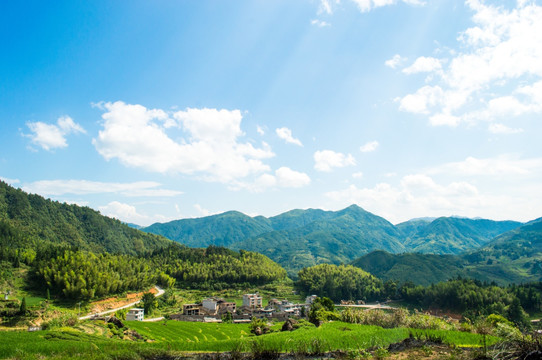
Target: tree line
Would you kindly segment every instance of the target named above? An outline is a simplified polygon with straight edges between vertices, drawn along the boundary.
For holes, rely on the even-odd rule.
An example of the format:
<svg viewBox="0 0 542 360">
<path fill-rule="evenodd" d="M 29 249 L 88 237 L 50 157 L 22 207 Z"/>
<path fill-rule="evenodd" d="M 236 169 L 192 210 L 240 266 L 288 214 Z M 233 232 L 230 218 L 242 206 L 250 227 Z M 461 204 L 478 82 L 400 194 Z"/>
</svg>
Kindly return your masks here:
<svg viewBox="0 0 542 360">
<path fill-rule="evenodd" d="M 385 301 L 390 299 L 401 300 L 409 304 L 423 308 L 433 308 L 455 311 L 471 319 L 492 314 L 498 314 L 506 317 L 521 326 L 528 326 L 527 316 L 524 310 L 535 312 L 541 310 L 542 302 L 542 282 L 503 287 L 495 284 L 459 277 L 427 286 L 417 285 L 411 282 L 405 282 L 401 283 L 391 280 L 384 282 L 355 266 L 322 264 L 300 270 L 296 286 L 299 291 L 306 295 L 314 294 L 320 296 L 326 296 L 337 302 L 343 300 Z"/>
</svg>

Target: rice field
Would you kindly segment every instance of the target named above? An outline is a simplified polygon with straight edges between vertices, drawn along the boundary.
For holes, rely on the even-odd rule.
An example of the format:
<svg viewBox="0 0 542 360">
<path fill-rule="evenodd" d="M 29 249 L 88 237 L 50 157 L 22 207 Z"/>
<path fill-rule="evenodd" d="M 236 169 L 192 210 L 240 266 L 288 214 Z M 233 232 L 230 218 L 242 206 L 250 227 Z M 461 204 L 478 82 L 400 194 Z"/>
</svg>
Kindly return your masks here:
<svg viewBox="0 0 542 360">
<path fill-rule="evenodd" d="M 361 325 L 338 322 L 327 323 L 318 328 L 312 327 L 303 328 L 290 332 L 275 332 L 258 337 L 250 335 L 247 324 L 221 324 L 170 321 L 157 323 L 135 322 L 126 322 L 129 329 L 137 330 L 147 341 L 136 341 L 109 339 L 103 336 L 87 334 L 67 328 L 55 331 L 25 332 L 0 332 L 0 359 L 35 359 L 85 359 L 141 358 L 143 354 L 176 351 L 198 352 L 251 351 L 255 348 L 285 352 L 298 352 L 311 353 L 338 350 L 356 350 L 377 347 L 384 347 L 407 338 L 410 332 L 441 337 L 445 343 L 452 344 L 461 347 L 479 347 L 483 341 L 480 335 L 455 331 L 429 330 L 411 330 L 403 328 L 385 329 L 377 326 Z M 496 342 L 498 338 L 488 337 L 488 344 Z M 274 328 L 280 328 L 279 323 Z"/>
</svg>

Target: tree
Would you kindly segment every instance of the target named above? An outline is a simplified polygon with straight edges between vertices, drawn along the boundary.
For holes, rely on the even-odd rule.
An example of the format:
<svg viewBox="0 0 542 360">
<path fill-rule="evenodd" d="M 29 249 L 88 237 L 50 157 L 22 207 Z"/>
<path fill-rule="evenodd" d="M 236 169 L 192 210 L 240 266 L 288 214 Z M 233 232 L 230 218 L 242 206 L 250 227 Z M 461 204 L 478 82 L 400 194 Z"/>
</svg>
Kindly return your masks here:
<svg viewBox="0 0 542 360">
<path fill-rule="evenodd" d="M 233 323 L 233 317 L 232 313 L 228 311 L 229 312 L 224 313 L 221 318 L 223 323 Z"/>
<path fill-rule="evenodd" d="M 530 327 L 530 323 L 525 312 L 522 307 L 518 298 L 515 296 L 508 310 L 508 319 L 512 321 L 517 326 L 522 330 L 528 329 Z"/>
<path fill-rule="evenodd" d="M 157 302 L 155 297 L 153 293 L 147 292 L 148 293 L 144 293 L 142 299 L 144 311 L 146 315 L 151 315 L 156 307 L 157 307 Z"/>
<path fill-rule="evenodd" d="M 19 314 L 24 316 L 25 314 L 26 316 L 27 310 L 26 299 L 24 296 L 23 299 L 22 299 L 19 311 Z"/>
</svg>

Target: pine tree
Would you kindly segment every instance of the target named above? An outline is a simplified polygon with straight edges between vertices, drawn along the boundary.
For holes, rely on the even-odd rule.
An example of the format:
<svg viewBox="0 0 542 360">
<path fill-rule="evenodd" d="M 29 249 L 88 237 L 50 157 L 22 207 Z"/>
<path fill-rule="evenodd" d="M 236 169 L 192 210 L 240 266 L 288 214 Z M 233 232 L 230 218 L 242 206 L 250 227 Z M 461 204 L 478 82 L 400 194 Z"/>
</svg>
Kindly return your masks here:
<svg viewBox="0 0 542 360">
<path fill-rule="evenodd" d="M 27 312 L 26 299 L 24 296 L 23 299 L 22 299 L 19 311 L 20 315 L 26 315 Z"/>
</svg>

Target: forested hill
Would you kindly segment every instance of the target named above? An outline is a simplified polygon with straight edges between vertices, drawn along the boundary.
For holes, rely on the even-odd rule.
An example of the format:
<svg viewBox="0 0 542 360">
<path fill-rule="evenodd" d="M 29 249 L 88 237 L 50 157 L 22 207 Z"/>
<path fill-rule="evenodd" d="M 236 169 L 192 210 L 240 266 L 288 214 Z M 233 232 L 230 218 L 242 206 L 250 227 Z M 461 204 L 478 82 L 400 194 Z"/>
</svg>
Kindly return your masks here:
<svg viewBox="0 0 542 360">
<path fill-rule="evenodd" d="M 376 251 L 363 256 L 353 261 L 352 265 L 359 267 L 384 280 L 412 281 L 417 284 L 426 285 L 443 281 L 459 276 L 497 283 L 503 285 L 511 283 L 522 283 L 542 280 L 542 217 L 499 236 L 483 247 L 458 255 L 406 254 L 392 254 L 382 251 Z"/>
<path fill-rule="evenodd" d="M 170 245 L 171 241 L 161 236 L 147 233 L 134 229 L 114 219 L 103 216 L 98 212 L 90 208 L 53 201 L 38 195 L 30 194 L 10 186 L 4 182 L 0 180 L 0 246 L 7 250 L 7 248 L 16 249 L 43 247 L 49 244 L 65 245 L 70 247 L 99 253 L 104 252 L 133 255 L 141 254 Z"/>
<path fill-rule="evenodd" d="M 142 229 L 147 232 L 161 235 L 191 247 L 205 247 L 210 245 L 223 246 L 229 246 L 245 239 L 273 230 L 270 221 L 263 217 L 259 217 L 253 218 L 236 211 L 230 211 L 225 213 L 201 218 L 176 220 L 166 223 L 157 223 Z"/>
<path fill-rule="evenodd" d="M 184 246 L 158 235 L 145 233 L 113 219 L 101 215 L 90 208 L 58 203 L 36 195 L 31 195 L 0 182 L 0 267 L 11 273 L 13 268 L 24 268 L 26 288 L 42 295 L 49 291 L 53 297 L 69 299 L 88 300 L 129 291 L 144 291 L 156 284 L 166 288 L 175 284 L 196 289 L 220 289 L 224 288 L 257 286 L 284 279 L 287 273 L 284 269 L 263 255 L 246 251 L 237 252 L 229 249 L 212 246 L 205 249 L 195 249 Z M 19 285 L 11 280 L 0 277 L 0 289 L 15 291 Z"/>
<path fill-rule="evenodd" d="M 451 217 L 441 217 L 429 222 L 421 220 L 410 223 L 408 222 L 396 225 L 403 232 L 404 238 L 404 246 L 412 252 L 436 254 L 458 254 L 468 250 L 477 248 L 484 245 L 497 236 L 508 231 L 520 227 L 522 223 L 511 221 L 495 221 L 484 219 L 474 219 Z"/>
<path fill-rule="evenodd" d="M 382 250 L 392 253 L 414 252 L 436 254 L 457 254 L 483 246 L 497 236 L 523 224 L 512 221 L 498 221 L 449 217 L 415 219 L 395 226 L 386 220 L 354 205 L 339 211 L 327 211 L 316 209 L 292 210 L 273 217 L 250 217 L 239 212 L 232 211 L 217 215 L 194 219 L 185 219 L 159 224 L 154 224 L 142 230 L 162 235 L 188 246 L 201 247 L 212 245 L 226 246 L 233 249 L 243 249 L 263 253 L 289 270 L 290 275 L 295 275 L 300 268 L 321 263 L 347 263 L 374 250 Z"/>
<path fill-rule="evenodd" d="M 377 249 L 384 249 L 391 252 L 401 252 L 406 251 L 400 240 L 400 234 L 391 223 L 382 218 L 372 214 L 355 205 L 354 205 L 340 211 L 323 213 L 313 221 L 302 222 L 303 213 L 299 214 L 298 227 L 285 227 L 281 230 L 266 233 L 236 244 L 232 248 L 243 249 L 263 253 L 283 266 L 293 274 L 297 273 L 301 268 L 322 263 L 329 263 L 336 264 L 348 262 L 361 255 Z M 289 223 L 294 223 L 292 219 L 288 219 Z"/>
<path fill-rule="evenodd" d="M 485 246 L 477 250 L 471 252 L 464 255 L 465 258 L 472 262 L 485 263 L 491 265 L 495 263 L 503 263 L 515 268 L 525 274 L 536 277 L 542 277 L 542 217 L 511 231 L 505 233 L 497 237 Z"/>
<path fill-rule="evenodd" d="M 361 255 L 376 249 L 384 249 L 391 252 L 401 252 L 405 250 L 401 242 L 401 233 L 390 223 L 384 219 L 364 210 L 355 205 L 339 211 L 325 211 L 316 209 L 302 210 L 293 210 L 273 217 L 267 218 L 261 216 L 253 218 L 237 212 L 228 212 L 223 214 L 197 219 L 185 219 L 163 224 L 155 224 L 142 230 L 161 234 L 181 243 L 192 246 L 224 245 L 234 249 L 242 249 L 262 253 L 282 265 L 294 275 L 303 267 L 323 263 L 335 263 L 348 262 Z"/>
</svg>

